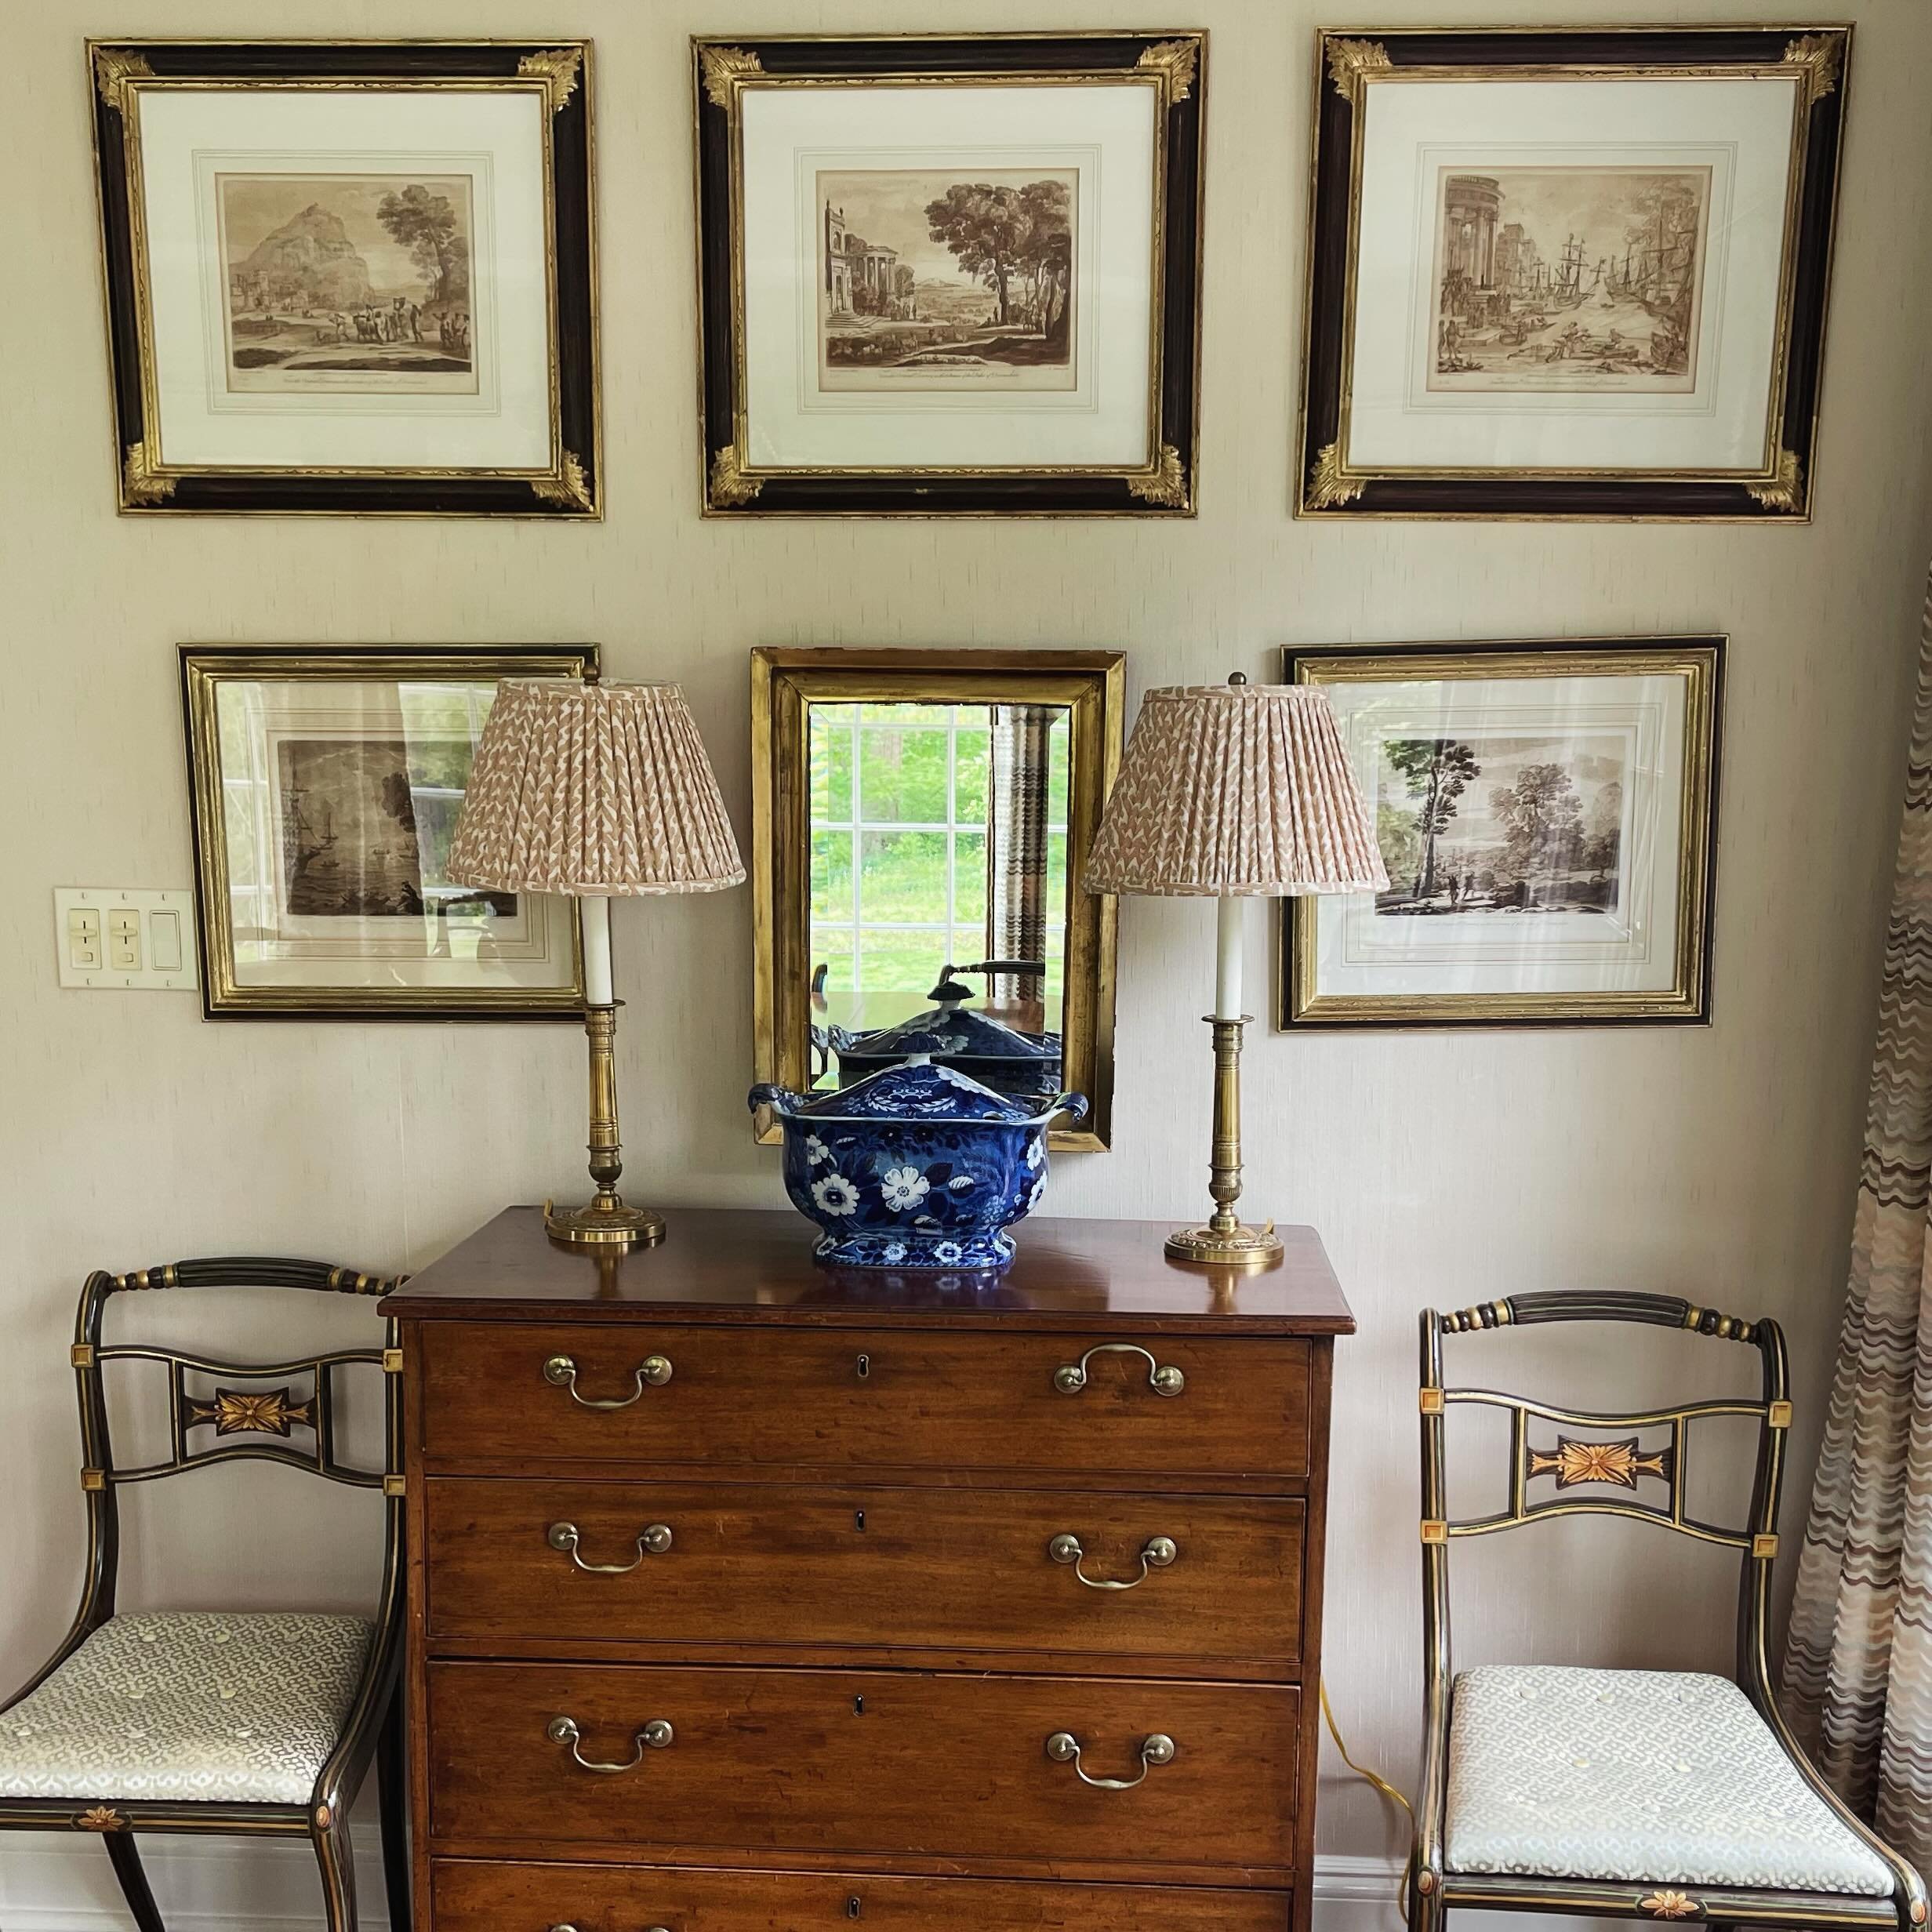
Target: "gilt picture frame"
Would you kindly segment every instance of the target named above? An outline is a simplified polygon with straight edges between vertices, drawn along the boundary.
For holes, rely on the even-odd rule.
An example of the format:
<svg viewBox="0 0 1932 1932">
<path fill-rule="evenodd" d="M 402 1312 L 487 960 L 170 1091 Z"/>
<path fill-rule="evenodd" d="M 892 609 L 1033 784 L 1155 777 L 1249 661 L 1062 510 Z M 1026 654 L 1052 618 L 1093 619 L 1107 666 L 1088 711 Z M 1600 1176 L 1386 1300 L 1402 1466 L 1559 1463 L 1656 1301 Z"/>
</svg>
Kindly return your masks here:
<svg viewBox="0 0 1932 1932">
<path fill-rule="evenodd" d="M 1197 500 L 1202 118 L 1207 77 L 1207 34 L 1177 31 L 694 38 L 703 509 L 706 516 L 1191 516 Z"/>
<path fill-rule="evenodd" d="M 1850 27 L 1792 25 L 1323 31 L 1317 35 L 1302 397 L 1295 446 L 1295 512 L 1303 518 L 1807 521 L 1810 514 L 1838 172 L 1849 72 Z"/>
<path fill-rule="evenodd" d="M 594 225 L 591 45 L 588 42 L 139 40 L 89 42 L 119 507 L 126 514 L 331 514 L 595 519 L 603 501 Z"/>
<path fill-rule="evenodd" d="M 487 891 L 450 881 L 444 867 L 475 747 L 502 679 L 594 677 L 600 661 L 596 645 L 350 647 L 242 644 L 180 646 L 204 1011 L 208 1019 L 580 1021 L 585 991 L 576 902 L 565 896 Z"/>
<path fill-rule="evenodd" d="M 1366 797 L 1391 883 L 1383 893 L 1286 899 L 1280 924 L 1280 1021 L 1282 1026 L 1418 1027 L 1709 1023 L 1724 638 L 1703 636 L 1287 648 L 1285 678 L 1324 689 Z"/>
</svg>

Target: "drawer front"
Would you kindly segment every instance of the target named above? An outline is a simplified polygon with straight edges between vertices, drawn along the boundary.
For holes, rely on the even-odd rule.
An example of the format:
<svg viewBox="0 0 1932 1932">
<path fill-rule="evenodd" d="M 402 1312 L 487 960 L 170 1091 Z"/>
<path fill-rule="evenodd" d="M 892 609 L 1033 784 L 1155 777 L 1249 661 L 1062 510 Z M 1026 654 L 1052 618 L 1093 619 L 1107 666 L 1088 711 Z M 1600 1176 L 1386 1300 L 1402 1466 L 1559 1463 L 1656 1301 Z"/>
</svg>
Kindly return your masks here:
<svg viewBox="0 0 1932 1932">
<path fill-rule="evenodd" d="M 438 1638 L 698 1643 L 1030 1650 L 1295 1662 L 1299 1658 L 1305 1509 L 1300 1501 L 1062 1491 L 434 1478 L 427 1485 L 429 1631 Z"/>
<path fill-rule="evenodd" d="M 1286 1892 L 804 1874 L 436 1860 L 431 1871 L 437 1932 L 540 1932 L 560 1924 L 593 1932 L 848 1932 L 855 1918 L 863 1932 L 1287 1932 L 1291 1898 Z"/>
<path fill-rule="evenodd" d="M 754 1853 L 868 1854 L 1056 1862 L 1109 1861 L 1290 1870 L 1295 1858 L 1299 1698 L 1291 1687 L 829 1670 L 760 1670 L 441 1662 L 429 1669 L 432 1839 L 623 1845 L 640 1854 L 712 1847 Z M 1174 1741 L 1171 1762 L 1144 1763 L 1145 1741 L 1160 1734 Z M 1079 1761 L 1055 1761 L 1047 1743 L 1062 1732 L 1078 1740 Z M 1142 1778 L 1131 1789 L 1094 1789 L 1081 1772 L 1099 1779 Z M 573 1757 L 632 1767 L 615 1774 L 579 1768 Z"/>
<path fill-rule="evenodd" d="M 1106 1338 L 1069 1335 L 696 1327 L 641 1322 L 593 1325 L 423 1323 L 413 1342 L 423 1352 L 424 1449 L 447 1461 L 555 1458 L 805 1466 L 1105 1472 L 1109 1478 L 1139 1474 L 1305 1475 L 1308 1466 L 1309 1353 L 1306 1342 L 1291 1338 Z"/>
</svg>

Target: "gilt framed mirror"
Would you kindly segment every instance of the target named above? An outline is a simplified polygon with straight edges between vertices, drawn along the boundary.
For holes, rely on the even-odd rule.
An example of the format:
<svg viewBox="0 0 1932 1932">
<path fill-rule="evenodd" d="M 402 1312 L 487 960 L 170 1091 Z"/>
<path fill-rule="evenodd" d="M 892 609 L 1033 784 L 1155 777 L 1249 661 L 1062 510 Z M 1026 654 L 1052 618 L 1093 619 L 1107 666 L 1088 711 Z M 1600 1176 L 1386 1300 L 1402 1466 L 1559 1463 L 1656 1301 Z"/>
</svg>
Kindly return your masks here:
<svg viewBox="0 0 1932 1932">
<path fill-rule="evenodd" d="M 752 652 L 756 1077 L 803 1092 L 852 1084 L 888 1060 L 919 1049 L 935 1022 L 961 1070 L 1012 1093 L 1080 1091 L 1091 1105 L 1083 1125 L 1053 1133 L 1055 1148 L 1102 1149 L 1110 1142 L 1117 902 L 1080 889 L 1080 874 L 1122 751 L 1124 655 L 1117 652 L 864 649 L 772 647 Z M 762 1109 L 754 1118 L 757 1138 L 775 1143 L 779 1131 Z"/>
</svg>

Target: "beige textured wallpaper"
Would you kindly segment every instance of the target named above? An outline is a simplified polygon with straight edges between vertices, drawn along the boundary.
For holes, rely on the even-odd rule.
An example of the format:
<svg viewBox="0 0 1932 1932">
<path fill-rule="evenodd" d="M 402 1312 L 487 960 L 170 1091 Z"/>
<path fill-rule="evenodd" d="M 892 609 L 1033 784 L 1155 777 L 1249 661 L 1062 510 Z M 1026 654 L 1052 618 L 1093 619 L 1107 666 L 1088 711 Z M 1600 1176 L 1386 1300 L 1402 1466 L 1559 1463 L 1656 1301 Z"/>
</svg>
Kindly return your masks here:
<svg viewBox="0 0 1932 1932">
<path fill-rule="evenodd" d="M 1767 2 L 1390 0 L 1352 13 L 1303 0 L 1196 0 L 1183 7 L 982 0 L 974 26 L 1209 27 L 1202 514 L 1191 523 L 702 523 L 698 514 L 688 33 L 935 27 L 959 20 L 936 4 L 431 0 L 176 0 L 133 8 L 0 0 L 5 300 L 0 300 L 0 1677 L 12 1685 L 67 1625 L 82 1544 L 67 1330 L 82 1273 L 202 1251 L 306 1251 L 384 1270 L 421 1266 L 500 1206 L 575 1184 L 583 1096 L 579 1040 L 557 1027 L 203 1023 L 190 996 L 59 990 L 49 893 L 56 884 L 185 885 L 191 870 L 173 648 L 180 640 L 599 640 L 614 673 L 685 683 L 743 832 L 748 816 L 746 651 L 757 643 L 1122 647 L 1131 686 L 1274 672 L 1283 643 L 1716 630 L 1730 634 L 1712 1029 L 1255 1037 L 1248 1058 L 1249 1206 L 1321 1229 L 1362 1324 L 1338 1357 L 1328 1678 L 1355 1745 L 1407 1780 L 1418 1724 L 1413 1344 L 1415 1309 L 1527 1287 L 1623 1285 L 1781 1316 L 1792 1332 L 1800 1417 L 1788 1531 L 1796 1530 L 1839 1306 L 1932 499 L 1926 318 L 1932 298 L 1932 9 L 1920 0 L 1839 0 L 1857 24 L 1814 525 L 1803 528 L 1295 524 L 1288 512 L 1313 27 L 1465 20 L 1762 18 Z M 85 33 L 590 34 L 595 38 L 608 519 L 597 526 L 116 518 L 82 36 Z M 749 1138 L 750 904 L 743 892 L 615 908 L 630 1175 L 662 1203 L 778 1204 L 775 1158 Z M 1731 1625 L 1727 1567 L 1622 1525 L 1545 1526 L 1470 1563 L 1458 1633 L 1473 1654 L 1721 1665 Z M 1122 916 L 1117 1149 L 1056 1164 L 1049 1212 L 1189 1215 L 1204 1184 L 1212 921 L 1197 904 L 1136 902 Z M 366 1508 L 243 1470 L 140 1498 L 126 1549 L 139 1603 L 354 1603 L 372 1582 Z M 1365 1855 L 1393 1845 L 1372 1797 L 1325 1779 L 1324 1846 Z M 1269 985 L 1271 932 L 1257 909 L 1249 933 L 1251 985 Z M 356 1320 L 348 1306 L 300 1311 L 304 1335 Z M 1661 1358 L 1619 1349 L 1600 1388 Z M 188 1300 L 133 1318 L 202 1321 Z"/>
</svg>

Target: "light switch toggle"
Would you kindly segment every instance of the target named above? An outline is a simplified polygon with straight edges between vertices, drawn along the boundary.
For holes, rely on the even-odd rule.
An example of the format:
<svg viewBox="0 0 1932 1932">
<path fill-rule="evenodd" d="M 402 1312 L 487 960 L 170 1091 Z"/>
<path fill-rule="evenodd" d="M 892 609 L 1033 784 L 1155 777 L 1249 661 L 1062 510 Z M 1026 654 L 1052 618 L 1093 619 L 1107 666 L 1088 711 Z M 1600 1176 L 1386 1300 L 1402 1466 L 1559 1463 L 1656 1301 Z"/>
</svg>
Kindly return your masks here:
<svg viewBox="0 0 1932 1932">
<path fill-rule="evenodd" d="M 110 971 L 124 973 L 136 973 L 141 970 L 143 961 L 142 931 L 143 921 L 141 912 L 132 907 L 116 906 L 110 908 L 107 914 L 108 963 Z"/>
<path fill-rule="evenodd" d="M 102 919 L 98 908 L 76 906 L 67 911 L 66 926 L 68 964 L 74 969 L 82 971 L 99 970 L 102 965 Z"/>
</svg>

